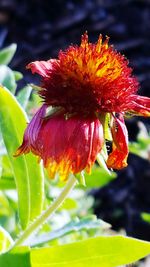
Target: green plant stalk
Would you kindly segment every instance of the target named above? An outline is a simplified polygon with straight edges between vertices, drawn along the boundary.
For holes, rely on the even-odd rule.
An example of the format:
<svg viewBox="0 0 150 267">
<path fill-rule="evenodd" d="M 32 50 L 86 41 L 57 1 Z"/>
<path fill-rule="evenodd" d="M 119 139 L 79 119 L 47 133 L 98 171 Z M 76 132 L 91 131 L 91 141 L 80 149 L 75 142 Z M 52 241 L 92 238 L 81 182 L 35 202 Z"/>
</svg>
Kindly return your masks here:
<svg viewBox="0 0 150 267">
<path fill-rule="evenodd" d="M 68 195 L 74 187 L 78 181 L 76 179 L 72 174 L 66 185 L 61 193 L 58 197 L 48 208 L 48 209 L 43 212 L 34 222 L 30 224 L 27 228 L 18 239 L 13 246 L 13 248 L 17 246 L 23 245 L 25 241 L 33 235 L 43 224 L 43 223 L 47 221 L 60 206 L 64 201 Z"/>
</svg>

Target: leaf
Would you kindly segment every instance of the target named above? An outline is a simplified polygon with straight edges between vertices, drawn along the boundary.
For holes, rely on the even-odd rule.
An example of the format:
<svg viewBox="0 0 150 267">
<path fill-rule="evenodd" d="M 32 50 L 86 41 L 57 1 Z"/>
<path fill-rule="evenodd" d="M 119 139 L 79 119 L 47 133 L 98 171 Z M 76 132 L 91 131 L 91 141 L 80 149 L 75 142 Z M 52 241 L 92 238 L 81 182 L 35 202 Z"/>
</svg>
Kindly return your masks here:
<svg viewBox="0 0 150 267">
<path fill-rule="evenodd" d="M 97 229 L 98 228 L 102 230 L 103 229 L 110 228 L 110 225 L 101 220 L 96 218 L 96 216 L 92 215 L 94 216 L 89 216 L 84 218 L 80 220 L 77 218 L 73 221 L 67 224 L 63 227 L 52 232 L 44 234 L 34 239 L 32 243 L 31 241 L 31 246 L 36 246 L 40 244 L 44 243 L 57 239 L 73 232 L 77 232 L 83 230 Z"/>
<path fill-rule="evenodd" d="M 22 79 L 23 78 L 23 74 L 22 73 L 17 71 L 13 71 L 14 76 L 16 81 L 18 81 Z"/>
<path fill-rule="evenodd" d="M 8 65 L 12 59 L 16 51 L 17 47 L 17 45 L 15 44 L 11 44 L 11 45 L 5 48 L 0 51 L 0 64 Z"/>
<path fill-rule="evenodd" d="M 68 210 L 77 209 L 78 205 L 76 200 L 71 198 L 66 198 L 63 204 L 60 206 L 59 211 L 62 210 Z"/>
<path fill-rule="evenodd" d="M 121 236 L 103 237 L 90 238 L 83 241 L 73 243 L 64 245 L 49 247 L 51 248 L 34 248 L 29 251 L 29 247 L 18 247 L 7 253 L 0 256 L 0 266 L 7 267 L 59 267 L 89 267 L 89 265 L 92 267 L 116 267 L 121 265 L 128 264 L 132 263 L 146 256 L 150 253 L 150 243 L 136 239 Z"/>
<path fill-rule="evenodd" d="M 1 190 L 0 192 L 0 217 L 2 218 L 4 216 L 9 216 L 10 214 L 10 210 L 8 198 L 6 196 Z"/>
<path fill-rule="evenodd" d="M 137 141 L 135 142 L 130 142 L 129 144 L 129 148 L 130 152 L 136 155 L 145 159 L 149 160 L 149 156 L 150 142 L 150 135 L 147 130 L 145 126 L 142 122 L 138 122 L 138 125 L 140 130 L 137 137 Z"/>
<path fill-rule="evenodd" d="M 0 84 L 1 84 L 6 87 L 14 94 L 16 89 L 16 85 L 17 87 L 15 77 L 13 72 L 9 67 L 4 65 L 0 65 Z"/>
<path fill-rule="evenodd" d="M 30 199 L 30 221 L 33 221 L 41 212 L 43 208 L 44 196 L 44 177 L 43 173 L 42 164 L 37 162 L 37 158 L 32 154 L 30 153 L 25 156 L 28 170 L 29 177 L 29 181 Z"/>
<path fill-rule="evenodd" d="M 107 166 L 103 156 L 99 153 L 97 156 L 97 161 L 99 165 L 100 165 L 102 169 L 104 169 L 107 174 L 110 175 L 111 175 L 111 173 Z"/>
<path fill-rule="evenodd" d="M 18 194 L 18 200 L 20 220 L 23 230 L 28 224 L 28 223 L 40 214 L 43 206 L 43 197 L 44 193 L 43 190 L 44 184 L 44 180 L 42 171 L 41 167 L 37 162 L 36 157 L 31 154 L 14 158 L 13 155 L 16 150 L 22 141 L 23 134 L 26 127 L 27 121 L 27 117 L 25 113 L 13 95 L 6 88 L 0 87 L 0 125 L 4 141 L 12 168 L 14 175 L 15 180 Z M 36 192 L 36 197 L 34 196 Z"/>
<path fill-rule="evenodd" d="M 18 101 L 24 109 L 26 108 L 28 101 L 30 97 L 32 91 L 32 87 L 29 85 L 25 86 L 22 90 L 20 90 L 17 96 L 17 99 Z"/>
<path fill-rule="evenodd" d="M 3 156 L 7 154 L 4 143 L 2 137 L 1 128 L 0 131 L 0 156 Z"/>
<path fill-rule="evenodd" d="M 3 253 L 8 250 L 9 247 L 14 243 L 13 240 L 7 231 L 0 226 L 0 253 Z"/>
<path fill-rule="evenodd" d="M 142 214 L 141 212 L 141 216 L 144 221 L 150 224 L 150 213 L 143 212 Z"/>
<path fill-rule="evenodd" d="M 115 179 L 116 178 L 116 174 L 115 172 L 111 172 L 111 175 L 104 170 L 105 169 L 99 168 L 93 168 L 91 173 L 90 175 L 86 173 L 84 174 L 86 183 L 86 187 L 84 188 L 97 188 L 102 187 L 109 183 L 111 181 Z"/>
<path fill-rule="evenodd" d="M 150 253 L 150 243 L 134 239 L 121 236 L 115 236 L 113 237 L 102 237 L 90 238 L 84 241 L 69 244 L 60 246 L 56 246 L 48 248 L 34 249 L 31 250 L 31 259 L 32 267 L 57 267 L 55 266 L 64 267 L 89 267 L 89 265 L 93 267 L 114 267 L 134 262 L 144 257 Z"/>
<path fill-rule="evenodd" d="M 0 255 L 0 266 L 5 267 L 31 267 L 30 256 L 30 249 L 27 247 L 20 247 L 15 249 L 14 249 L 9 253 L 7 253 Z"/>
<path fill-rule="evenodd" d="M 1 164 L 2 168 L 2 176 L 5 177 L 12 177 L 13 176 L 13 172 L 11 166 L 8 155 L 7 156 L 7 151 L 6 149 L 6 154 L 1 157 L 1 159 L 2 163 L 1 161 L 2 166 Z"/>
<path fill-rule="evenodd" d="M 15 183 L 13 179 L 8 179 L 1 177 L 0 182 L 0 190 L 2 190 L 15 189 L 16 187 Z"/>
</svg>

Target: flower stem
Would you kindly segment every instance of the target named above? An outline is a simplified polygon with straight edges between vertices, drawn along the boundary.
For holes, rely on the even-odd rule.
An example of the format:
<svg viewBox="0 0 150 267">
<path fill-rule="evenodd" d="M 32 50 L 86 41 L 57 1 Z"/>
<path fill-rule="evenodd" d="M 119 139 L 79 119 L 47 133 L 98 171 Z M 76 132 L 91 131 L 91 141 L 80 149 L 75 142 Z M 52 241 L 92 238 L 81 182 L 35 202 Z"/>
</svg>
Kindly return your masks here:
<svg viewBox="0 0 150 267">
<path fill-rule="evenodd" d="M 50 218 L 53 214 L 60 206 L 66 198 L 70 192 L 76 184 L 77 181 L 75 177 L 72 175 L 68 181 L 66 185 L 61 193 L 55 201 L 49 206 L 47 210 L 46 210 L 38 217 L 37 218 L 34 222 L 29 225 L 27 229 L 26 229 L 15 243 L 13 246 L 13 248 L 17 246 L 23 245 L 30 237 L 31 240 L 31 237 L 42 225 L 46 220 Z"/>
</svg>

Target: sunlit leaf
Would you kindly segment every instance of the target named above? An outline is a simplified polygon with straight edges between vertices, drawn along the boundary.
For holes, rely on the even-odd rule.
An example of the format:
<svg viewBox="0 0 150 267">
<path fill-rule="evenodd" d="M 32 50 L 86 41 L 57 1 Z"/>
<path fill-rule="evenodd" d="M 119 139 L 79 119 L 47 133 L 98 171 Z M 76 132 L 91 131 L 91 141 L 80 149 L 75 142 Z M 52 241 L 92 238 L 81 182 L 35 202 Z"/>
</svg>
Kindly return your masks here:
<svg viewBox="0 0 150 267">
<path fill-rule="evenodd" d="M 89 267 L 89 265 L 93 267 L 118 267 L 122 265 L 132 263 L 146 256 L 150 253 L 150 243 L 143 241 L 131 238 L 120 236 L 114 236 L 112 237 L 99 237 L 87 239 L 84 241 L 77 242 L 65 245 L 55 246 L 48 248 L 32 249 L 30 252 L 28 247 L 19 247 L 10 252 L 0 256 L 0 266 L 7 267 L 57 267 L 55 266 L 64 267 Z"/>
<path fill-rule="evenodd" d="M 136 239 L 128 238 L 121 236 L 116 236 L 114 237 L 99 237 L 88 239 L 84 241 L 74 243 L 65 245 L 39 249 L 33 249 L 31 252 L 31 259 L 32 267 L 57 267 L 55 266 L 64 267 L 89 267 L 89 265 L 93 267 L 114 267 L 134 262 L 141 258 L 142 258 L 150 253 L 150 243 L 142 241 Z"/>
<path fill-rule="evenodd" d="M 15 249 L 9 253 L 7 253 L 0 255 L 0 266 L 5 267 L 30 267 L 32 266 L 30 260 L 30 249 L 27 247 L 20 247 Z"/>
<path fill-rule="evenodd" d="M 6 154 L 7 155 L 3 155 L 1 158 L 2 173 L 2 176 L 5 177 L 12 177 L 13 175 L 13 173 L 10 162 L 8 155 Z M 7 149 L 6 152 L 7 154 Z"/>
<path fill-rule="evenodd" d="M 88 188 L 97 188 L 102 187 L 109 183 L 111 181 L 115 179 L 117 175 L 116 174 L 115 172 L 111 172 L 111 175 L 108 173 L 103 169 L 99 167 L 97 168 L 98 167 L 94 168 L 93 169 L 90 175 L 86 173 L 84 174 L 86 183 L 86 185 L 85 189 Z"/>
<path fill-rule="evenodd" d="M 71 198 L 67 198 L 64 202 L 60 207 L 59 210 L 65 210 L 63 209 L 68 210 L 77 209 L 78 205 L 76 201 L 77 200 L 75 200 Z"/>
<path fill-rule="evenodd" d="M 2 190 L 15 189 L 16 187 L 15 183 L 13 179 L 8 179 L 1 177 L 0 182 L 0 190 Z"/>
<path fill-rule="evenodd" d="M 0 125 L 2 132 L 5 145 L 7 150 L 14 175 L 18 193 L 19 214 L 22 227 L 24 228 L 28 225 L 29 221 L 34 219 L 41 212 L 43 204 L 43 177 L 41 167 L 37 162 L 36 157 L 31 154 L 14 158 L 13 155 L 16 150 L 21 143 L 24 131 L 26 127 L 27 122 L 27 118 L 25 113 L 13 95 L 5 88 L 0 87 Z M 36 197 L 34 196 L 36 192 Z"/>
<path fill-rule="evenodd" d="M 13 241 L 11 237 L 7 231 L 3 228 L 0 226 L 0 253 L 3 253 L 8 250 L 8 249 L 13 243 Z"/>
<path fill-rule="evenodd" d="M 0 51 L 0 64 L 8 65 L 11 61 L 16 51 L 17 47 L 17 45 L 15 44 L 11 44 L 11 45 L 1 50 Z"/>
<path fill-rule="evenodd" d="M 11 215 L 10 214 L 9 209 L 9 202 L 5 194 L 1 191 L 0 192 L 0 217 L 7 216 Z"/>
</svg>

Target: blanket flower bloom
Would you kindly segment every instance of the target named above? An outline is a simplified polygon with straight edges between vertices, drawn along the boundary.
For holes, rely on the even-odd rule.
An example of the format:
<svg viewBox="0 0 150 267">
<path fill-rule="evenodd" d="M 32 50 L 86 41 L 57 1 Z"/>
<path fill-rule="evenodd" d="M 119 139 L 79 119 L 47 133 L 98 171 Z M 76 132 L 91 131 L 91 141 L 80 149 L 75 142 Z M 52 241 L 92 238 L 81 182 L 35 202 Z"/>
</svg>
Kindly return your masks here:
<svg viewBox="0 0 150 267">
<path fill-rule="evenodd" d="M 96 44 L 89 43 L 87 32 L 82 37 L 80 46 L 71 46 L 64 51 L 60 51 L 57 59 L 51 59 L 47 61 L 37 61 L 29 63 L 27 68 L 41 76 L 41 86 L 38 92 L 42 98 L 44 103 L 29 124 L 25 132 L 23 143 L 17 151 L 16 156 L 31 151 L 41 159 L 43 160 L 45 168 L 47 168 L 50 177 L 54 177 L 57 172 L 64 180 L 68 178 L 69 173 L 77 174 L 84 170 L 89 172 L 100 152 L 104 157 L 108 168 L 120 169 L 127 166 L 128 146 L 128 136 L 126 127 L 124 121 L 124 116 L 126 113 L 135 115 L 150 116 L 150 99 L 142 96 L 138 96 L 137 93 L 139 86 L 137 79 L 132 74 L 132 70 L 128 65 L 126 58 L 116 51 L 113 47 L 108 44 L 109 38 L 107 37 L 103 42 L 101 34 Z M 105 140 L 112 140 L 112 151 L 107 157 Z M 52 115 L 48 112 L 50 105 L 53 109 Z"/>
</svg>

